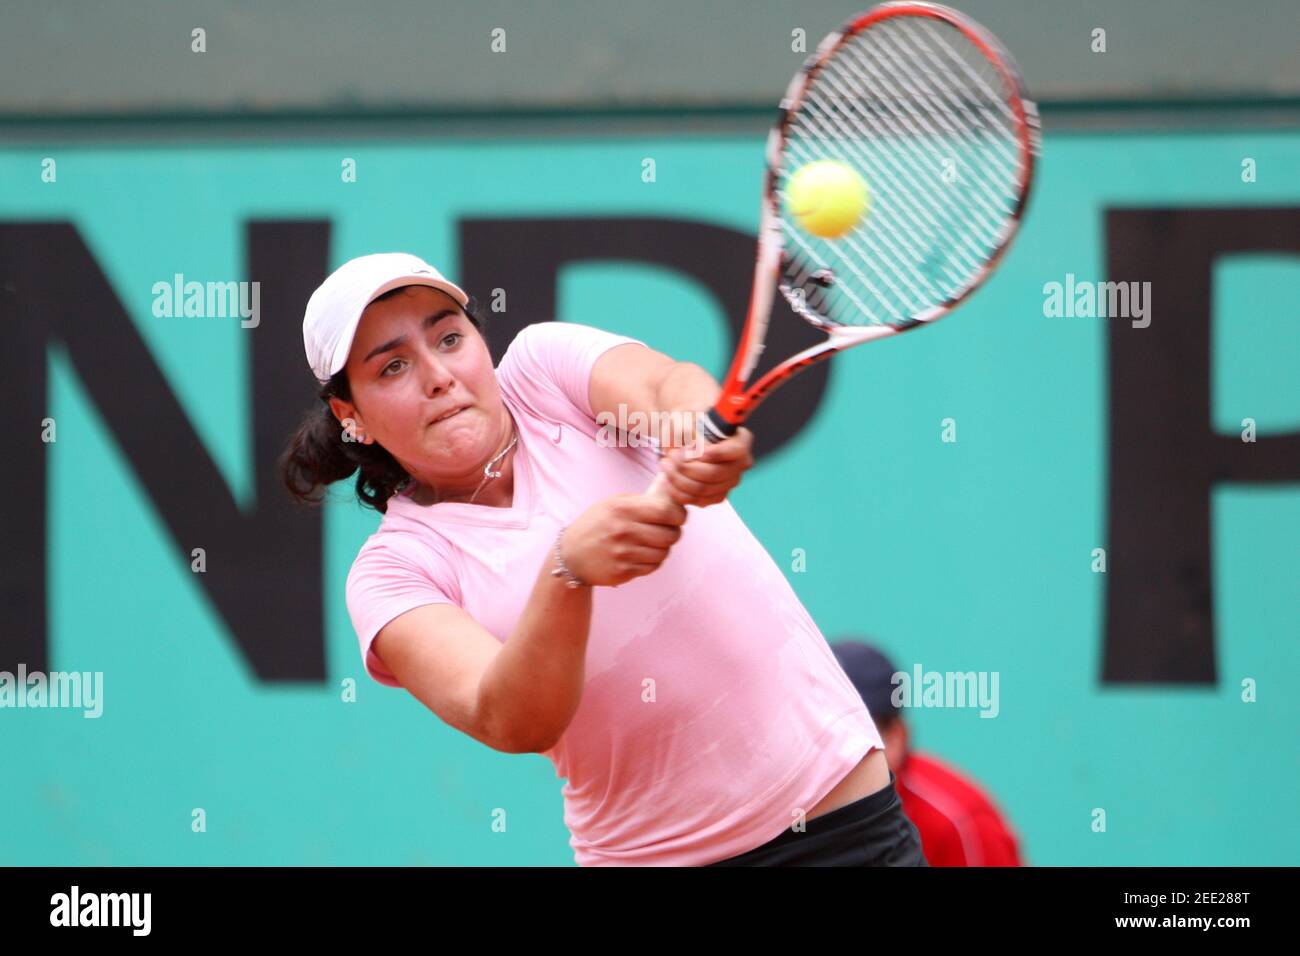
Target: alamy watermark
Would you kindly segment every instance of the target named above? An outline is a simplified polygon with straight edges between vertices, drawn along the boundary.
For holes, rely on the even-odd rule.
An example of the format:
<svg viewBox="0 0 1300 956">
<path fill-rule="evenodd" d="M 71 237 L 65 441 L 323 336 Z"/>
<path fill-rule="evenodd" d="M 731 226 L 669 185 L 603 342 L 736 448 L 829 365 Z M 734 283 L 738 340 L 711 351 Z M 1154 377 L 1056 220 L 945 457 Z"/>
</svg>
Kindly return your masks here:
<svg viewBox="0 0 1300 956">
<path fill-rule="evenodd" d="M 256 328 L 260 322 L 260 282 L 214 282 L 186 281 L 183 273 L 175 273 L 172 282 L 160 281 L 154 283 L 151 290 L 154 297 L 152 312 L 155 317 L 240 317 L 242 328 Z"/>
<path fill-rule="evenodd" d="M 1065 282 L 1050 281 L 1043 285 L 1043 313 L 1044 317 L 1131 318 L 1133 328 L 1147 328 L 1151 320 L 1151 282 L 1097 282 L 1089 280 L 1076 280 L 1074 273 L 1066 273 Z"/>
<path fill-rule="evenodd" d="M 37 671 L 28 672 L 25 663 L 19 663 L 16 675 L 8 671 L 0 671 L 0 708 L 57 708 L 82 709 L 84 718 L 99 718 L 103 709 L 103 672 L 74 672 L 52 671 L 48 673 Z"/>
<path fill-rule="evenodd" d="M 659 447 L 663 445 L 686 448 L 687 457 L 694 457 L 706 444 L 703 421 L 706 415 L 701 412 L 667 411 L 629 411 L 627 405 L 620 403 L 617 413 L 602 411 L 595 416 L 599 427 L 596 437 L 597 444 L 602 447 Z"/>
<path fill-rule="evenodd" d="M 897 671 L 890 677 L 895 689 L 891 693 L 891 701 L 896 708 L 980 708 L 980 718 L 995 718 L 1000 711 L 999 694 L 1000 672 L 955 672 L 925 671 L 918 662 L 910 674 L 905 671 Z"/>
<path fill-rule="evenodd" d="M 56 893 L 50 899 L 51 908 L 49 922 L 52 927 L 130 927 L 134 936 L 148 936 L 151 931 L 151 912 L 152 896 L 150 892 L 131 892 L 109 893 L 82 892 L 79 885 L 74 884 L 67 893 Z"/>
</svg>

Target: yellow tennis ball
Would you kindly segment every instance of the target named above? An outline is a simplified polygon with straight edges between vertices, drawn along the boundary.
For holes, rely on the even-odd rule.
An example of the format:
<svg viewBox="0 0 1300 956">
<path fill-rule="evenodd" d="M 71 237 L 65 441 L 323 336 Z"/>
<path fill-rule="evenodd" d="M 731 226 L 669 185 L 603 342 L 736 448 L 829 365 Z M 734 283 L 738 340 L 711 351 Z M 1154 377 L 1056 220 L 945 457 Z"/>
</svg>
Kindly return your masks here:
<svg viewBox="0 0 1300 956">
<path fill-rule="evenodd" d="M 805 231 L 824 238 L 837 238 L 851 231 L 867 214 L 870 203 L 870 194 L 866 182 L 850 165 L 834 160 L 820 160 L 802 166 L 791 175 L 785 185 L 784 192 L 787 210 Z"/>
</svg>

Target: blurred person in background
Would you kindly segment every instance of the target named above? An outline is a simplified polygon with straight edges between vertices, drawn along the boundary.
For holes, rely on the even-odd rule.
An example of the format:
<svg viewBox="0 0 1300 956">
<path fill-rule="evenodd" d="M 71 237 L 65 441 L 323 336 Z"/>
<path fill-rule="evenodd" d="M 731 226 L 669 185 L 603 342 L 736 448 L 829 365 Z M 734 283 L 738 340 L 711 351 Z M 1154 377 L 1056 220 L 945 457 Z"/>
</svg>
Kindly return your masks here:
<svg viewBox="0 0 1300 956">
<path fill-rule="evenodd" d="M 863 699 L 884 740 L 886 756 L 904 811 L 920 832 L 924 855 L 931 866 L 1023 866 L 1016 835 L 988 795 L 976 782 L 949 765 L 911 748 L 910 732 L 899 708 L 894 704 L 894 675 L 900 672 L 878 648 L 857 639 L 843 639 L 831 645 L 834 654 Z"/>
</svg>

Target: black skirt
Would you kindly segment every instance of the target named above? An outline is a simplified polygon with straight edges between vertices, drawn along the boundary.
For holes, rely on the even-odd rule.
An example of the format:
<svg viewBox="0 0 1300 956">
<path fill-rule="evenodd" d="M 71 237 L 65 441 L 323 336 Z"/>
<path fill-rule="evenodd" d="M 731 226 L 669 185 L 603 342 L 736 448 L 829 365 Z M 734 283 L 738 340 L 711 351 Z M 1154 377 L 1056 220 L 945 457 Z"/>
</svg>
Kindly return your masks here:
<svg viewBox="0 0 1300 956">
<path fill-rule="evenodd" d="M 803 833 L 788 828 L 767 843 L 737 856 L 706 865 L 711 866 L 929 866 L 922 851 L 919 835 L 913 823 L 905 815 L 894 784 L 894 775 L 891 770 L 889 784 L 877 792 L 805 822 Z"/>
</svg>

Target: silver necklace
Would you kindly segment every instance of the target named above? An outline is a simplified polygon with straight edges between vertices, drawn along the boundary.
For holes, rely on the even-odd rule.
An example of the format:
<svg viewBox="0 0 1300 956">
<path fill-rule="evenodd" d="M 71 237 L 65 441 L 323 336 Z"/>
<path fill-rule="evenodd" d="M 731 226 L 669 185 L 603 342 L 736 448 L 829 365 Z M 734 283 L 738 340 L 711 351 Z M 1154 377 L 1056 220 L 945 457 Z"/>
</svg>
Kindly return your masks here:
<svg viewBox="0 0 1300 956">
<path fill-rule="evenodd" d="M 500 477 L 503 472 L 491 470 L 518 442 L 518 432 L 512 420 L 513 437 L 504 449 L 490 460 L 484 467 L 484 477 L 467 503 L 473 503 L 476 498 L 488 480 Z M 435 488 L 430 487 L 434 497 L 434 504 L 443 503 Z"/>
<path fill-rule="evenodd" d="M 473 503 L 478 494 L 482 489 L 488 480 L 500 477 L 503 471 L 493 471 L 492 468 L 518 443 L 518 433 L 516 431 L 510 442 L 505 449 L 488 462 L 484 467 L 484 477 L 470 499 L 469 503 Z"/>
</svg>

